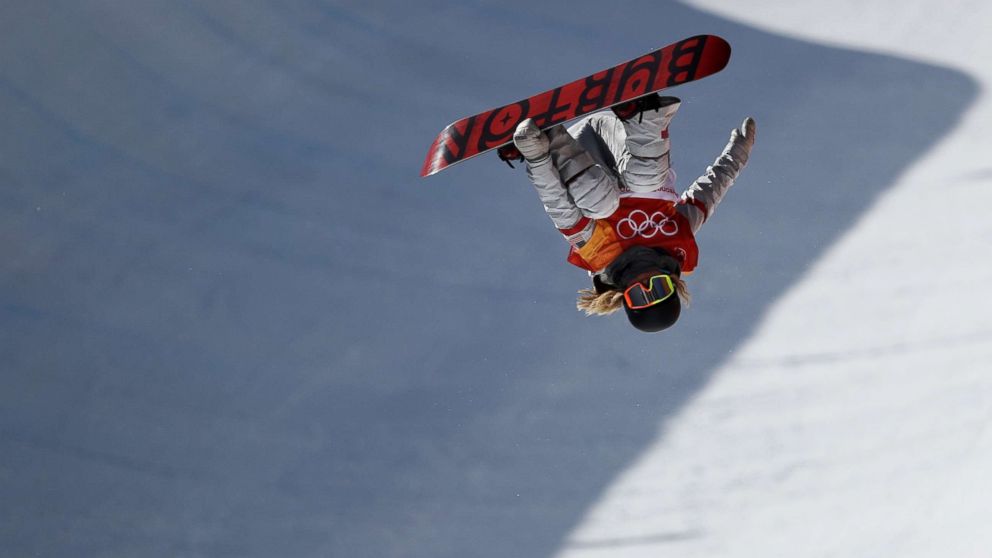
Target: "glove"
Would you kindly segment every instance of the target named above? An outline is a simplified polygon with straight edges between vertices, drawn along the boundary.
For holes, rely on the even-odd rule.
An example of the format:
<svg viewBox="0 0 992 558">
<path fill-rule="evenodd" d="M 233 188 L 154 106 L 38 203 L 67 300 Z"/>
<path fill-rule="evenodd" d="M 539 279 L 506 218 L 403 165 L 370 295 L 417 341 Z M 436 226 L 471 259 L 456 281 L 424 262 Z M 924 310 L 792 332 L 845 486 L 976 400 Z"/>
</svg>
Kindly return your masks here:
<svg viewBox="0 0 992 558">
<path fill-rule="evenodd" d="M 550 157 L 550 142 L 548 136 L 538 128 L 532 119 L 528 118 L 519 124 L 514 133 L 513 142 L 519 151 L 528 162 L 532 164 L 542 163 Z"/>
<path fill-rule="evenodd" d="M 753 148 L 756 132 L 756 121 L 751 117 L 747 117 L 739 128 L 732 130 L 730 139 L 723 153 L 725 155 L 729 155 L 737 165 L 737 171 L 743 168 L 747 163 L 752 146 Z"/>
</svg>

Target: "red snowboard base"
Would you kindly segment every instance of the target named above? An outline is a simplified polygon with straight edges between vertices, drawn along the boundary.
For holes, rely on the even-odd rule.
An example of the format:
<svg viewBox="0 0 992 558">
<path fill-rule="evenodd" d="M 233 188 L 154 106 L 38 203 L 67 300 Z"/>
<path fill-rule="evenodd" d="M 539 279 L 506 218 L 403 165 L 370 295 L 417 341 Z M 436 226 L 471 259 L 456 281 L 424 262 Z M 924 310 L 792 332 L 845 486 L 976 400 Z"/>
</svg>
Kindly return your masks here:
<svg viewBox="0 0 992 558">
<path fill-rule="evenodd" d="M 731 49 L 726 40 L 714 35 L 700 35 L 685 39 L 618 65 L 526 99 L 459 120 L 447 126 L 432 143 L 421 171 L 423 177 L 432 175 L 454 164 L 511 143 L 512 135 L 518 124 L 527 118 L 532 118 L 542 130 L 589 113 L 623 103 L 650 93 L 703 78 L 723 70 L 729 61 Z"/>
</svg>

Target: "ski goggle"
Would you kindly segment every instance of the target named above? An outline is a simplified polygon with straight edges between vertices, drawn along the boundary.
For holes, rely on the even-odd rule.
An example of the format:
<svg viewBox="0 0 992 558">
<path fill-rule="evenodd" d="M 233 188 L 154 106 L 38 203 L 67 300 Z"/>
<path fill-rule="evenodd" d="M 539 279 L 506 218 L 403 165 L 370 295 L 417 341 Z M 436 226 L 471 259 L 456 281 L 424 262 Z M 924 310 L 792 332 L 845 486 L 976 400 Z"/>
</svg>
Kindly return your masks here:
<svg viewBox="0 0 992 558">
<path fill-rule="evenodd" d="M 664 274 L 659 274 L 651 277 L 646 288 L 642 283 L 636 282 L 624 291 L 624 297 L 628 308 L 635 310 L 649 307 L 658 304 L 671 297 L 676 291 L 673 281 L 670 275 Z"/>
</svg>

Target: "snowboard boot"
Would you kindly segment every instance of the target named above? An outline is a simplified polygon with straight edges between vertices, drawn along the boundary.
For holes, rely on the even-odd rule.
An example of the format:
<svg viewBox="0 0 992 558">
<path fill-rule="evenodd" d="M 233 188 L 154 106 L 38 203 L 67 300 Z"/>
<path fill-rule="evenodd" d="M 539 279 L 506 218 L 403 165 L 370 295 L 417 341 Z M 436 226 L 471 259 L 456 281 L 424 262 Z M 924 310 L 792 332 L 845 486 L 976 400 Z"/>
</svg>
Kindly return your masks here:
<svg viewBox="0 0 992 558">
<path fill-rule="evenodd" d="M 656 191 L 668 186 L 675 195 L 673 186 L 674 178 L 671 170 L 670 157 L 670 143 L 668 129 L 670 123 L 680 106 L 680 98 L 651 94 L 613 108 L 614 113 L 622 120 L 627 135 L 625 144 L 630 156 L 622 170 L 622 177 L 627 188 L 634 192 L 643 193 Z"/>
</svg>

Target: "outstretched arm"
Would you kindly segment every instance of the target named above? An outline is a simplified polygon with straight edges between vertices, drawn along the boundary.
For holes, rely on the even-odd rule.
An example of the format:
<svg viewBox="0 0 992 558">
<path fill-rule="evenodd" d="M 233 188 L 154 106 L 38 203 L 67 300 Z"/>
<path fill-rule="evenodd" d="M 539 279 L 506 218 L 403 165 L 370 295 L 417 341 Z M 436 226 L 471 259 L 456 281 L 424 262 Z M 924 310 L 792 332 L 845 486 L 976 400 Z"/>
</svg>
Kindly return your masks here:
<svg viewBox="0 0 992 558">
<path fill-rule="evenodd" d="M 677 209 L 689 220 L 694 234 L 712 214 L 747 163 L 755 139 L 756 125 L 753 118 L 747 117 L 740 128 L 732 130 L 729 142 L 720 155 L 701 177 L 696 179 L 682 195 Z"/>
</svg>

